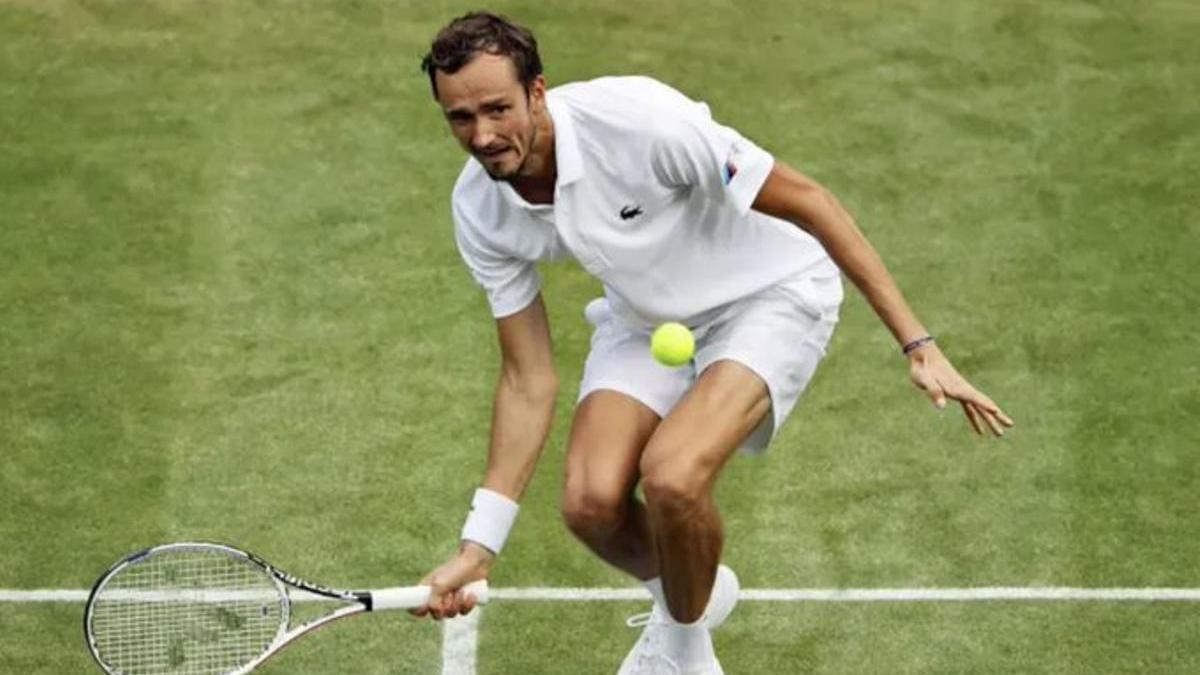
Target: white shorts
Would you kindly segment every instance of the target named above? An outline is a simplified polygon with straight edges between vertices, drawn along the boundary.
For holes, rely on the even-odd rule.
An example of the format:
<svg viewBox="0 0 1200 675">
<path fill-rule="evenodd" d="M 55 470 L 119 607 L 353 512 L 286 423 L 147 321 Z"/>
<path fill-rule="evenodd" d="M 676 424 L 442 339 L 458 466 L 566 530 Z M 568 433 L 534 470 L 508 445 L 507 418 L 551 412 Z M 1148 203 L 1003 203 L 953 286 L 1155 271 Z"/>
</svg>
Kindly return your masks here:
<svg viewBox="0 0 1200 675">
<path fill-rule="evenodd" d="M 595 327 L 579 393 L 579 401 L 596 390 L 612 390 L 629 395 L 665 418 L 708 366 L 719 360 L 731 359 L 751 369 L 766 382 L 773 410 L 742 444 L 742 452 L 761 453 L 786 419 L 815 372 L 836 325 L 843 292 L 839 272 L 825 269 L 813 276 L 808 273 L 787 280 L 722 308 L 711 321 L 691 327 L 696 339 L 696 354 L 691 364 L 676 368 L 665 367 L 653 359 L 649 347 L 650 330 L 630 323 L 611 312 L 606 298 L 592 300 L 584 314 Z"/>
</svg>

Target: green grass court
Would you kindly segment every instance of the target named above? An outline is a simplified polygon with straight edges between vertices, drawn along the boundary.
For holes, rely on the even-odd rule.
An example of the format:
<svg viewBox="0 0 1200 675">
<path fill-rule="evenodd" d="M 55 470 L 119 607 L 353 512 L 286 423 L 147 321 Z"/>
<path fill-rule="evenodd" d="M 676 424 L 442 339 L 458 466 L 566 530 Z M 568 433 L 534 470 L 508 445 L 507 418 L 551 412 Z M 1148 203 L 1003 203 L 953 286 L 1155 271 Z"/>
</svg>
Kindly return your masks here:
<svg viewBox="0 0 1200 675">
<path fill-rule="evenodd" d="M 417 64 L 437 27 L 475 5 L 435 2 L 232 0 L 0 0 L 0 589 L 82 589 L 125 551 L 173 539 L 213 539 L 242 545 L 300 575 L 341 587 L 413 583 L 451 551 L 484 460 L 498 348 L 484 298 L 458 260 L 451 233 L 448 193 L 464 157 L 448 135 Z M 726 558 L 749 588 L 971 587 L 975 586 L 1200 587 L 1200 205 L 1195 192 L 1200 169 L 1200 5 L 1184 1 L 702 2 L 499 2 L 492 5 L 535 29 L 551 84 L 609 74 L 652 74 L 711 104 L 716 116 L 829 186 L 855 215 L 952 361 L 1018 421 L 1002 442 L 977 439 L 956 410 L 938 413 L 908 385 L 904 361 L 859 294 L 850 292 L 828 359 L 768 457 L 733 461 L 718 489 L 728 529 Z M 1200 603 L 996 602 L 909 604 L 744 603 L 715 641 L 727 673 L 1179 675 L 1200 672 Z M 543 269 L 562 388 L 553 435 L 492 583 L 503 587 L 628 585 L 573 541 L 557 515 L 564 442 L 589 333 L 581 309 L 600 287 L 571 263 Z M 637 634 L 622 624 L 643 603 L 494 603 L 481 618 L 479 673 L 613 673 Z M 350 621 L 297 644 L 262 673 L 440 673 L 440 628 L 396 615 Z M 0 673 L 54 675 L 94 672 L 80 634 L 82 604 L 0 603 Z"/>
</svg>

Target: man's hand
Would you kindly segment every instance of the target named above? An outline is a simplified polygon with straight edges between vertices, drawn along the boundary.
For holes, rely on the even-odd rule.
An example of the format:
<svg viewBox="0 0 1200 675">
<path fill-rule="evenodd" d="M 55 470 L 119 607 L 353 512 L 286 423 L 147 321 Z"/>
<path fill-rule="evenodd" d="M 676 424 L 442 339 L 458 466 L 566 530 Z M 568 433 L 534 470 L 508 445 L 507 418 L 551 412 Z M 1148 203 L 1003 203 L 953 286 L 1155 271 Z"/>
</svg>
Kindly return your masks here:
<svg viewBox="0 0 1200 675">
<path fill-rule="evenodd" d="M 984 425 L 997 437 L 1002 436 L 1006 427 L 1012 427 L 1015 423 L 989 397 L 976 389 L 959 374 L 934 343 L 929 343 L 914 350 L 909 354 L 911 379 L 914 384 L 928 394 L 935 406 L 941 409 L 945 407 L 947 398 L 959 401 L 969 422 L 978 434 L 984 435 Z"/>
<path fill-rule="evenodd" d="M 487 578 L 495 555 L 485 548 L 468 540 L 461 543 L 459 552 L 424 578 L 420 584 L 432 586 L 430 601 L 426 606 L 412 610 L 412 614 L 419 617 L 430 616 L 436 620 L 450 618 L 469 613 L 477 604 L 476 598 L 463 593 L 460 589 L 467 584 L 474 581 Z"/>
</svg>

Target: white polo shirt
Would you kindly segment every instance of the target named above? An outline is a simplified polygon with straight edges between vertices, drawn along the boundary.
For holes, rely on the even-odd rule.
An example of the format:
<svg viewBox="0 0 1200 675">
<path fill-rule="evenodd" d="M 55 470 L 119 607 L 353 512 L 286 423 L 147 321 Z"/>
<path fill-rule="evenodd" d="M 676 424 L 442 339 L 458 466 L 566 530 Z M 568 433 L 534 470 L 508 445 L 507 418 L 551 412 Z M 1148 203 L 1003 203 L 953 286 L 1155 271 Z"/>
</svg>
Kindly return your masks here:
<svg viewBox="0 0 1200 675">
<path fill-rule="evenodd" d="M 668 320 L 699 326 L 726 305 L 811 268 L 836 269 L 819 242 L 794 225 L 750 209 L 774 163 L 772 156 L 734 130 L 714 122 L 707 107 L 648 77 L 610 77 L 560 86 L 548 92 L 548 109 L 554 125 L 558 176 L 553 205 L 530 205 L 506 182 L 492 180 L 475 158 L 469 158 L 453 190 L 452 205 L 458 249 L 476 281 L 485 289 L 495 318 L 510 315 L 528 306 L 541 288 L 535 262 L 572 257 L 603 283 L 614 312 L 634 325 L 653 326 Z"/>
</svg>

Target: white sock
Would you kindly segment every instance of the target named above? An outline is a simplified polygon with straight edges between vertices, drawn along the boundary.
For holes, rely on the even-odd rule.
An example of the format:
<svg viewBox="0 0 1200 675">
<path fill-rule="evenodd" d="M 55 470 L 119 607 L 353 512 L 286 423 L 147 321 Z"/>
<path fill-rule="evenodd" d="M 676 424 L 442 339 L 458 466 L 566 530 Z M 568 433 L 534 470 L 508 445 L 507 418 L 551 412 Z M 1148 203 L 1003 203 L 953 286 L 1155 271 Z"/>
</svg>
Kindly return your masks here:
<svg viewBox="0 0 1200 675">
<path fill-rule="evenodd" d="M 652 597 L 655 603 L 661 607 L 665 611 L 667 608 L 667 603 L 661 577 L 657 577 L 642 582 L 645 587 Z"/>
<path fill-rule="evenodd" d="M 684 670 L 706 666 L 715 658 L 710 634 L 702 619 L 689 624 L 671 623 L 664 627 L 665 633 L 665 653 L 672 658 L 678 666 Z"/>
</svg>

